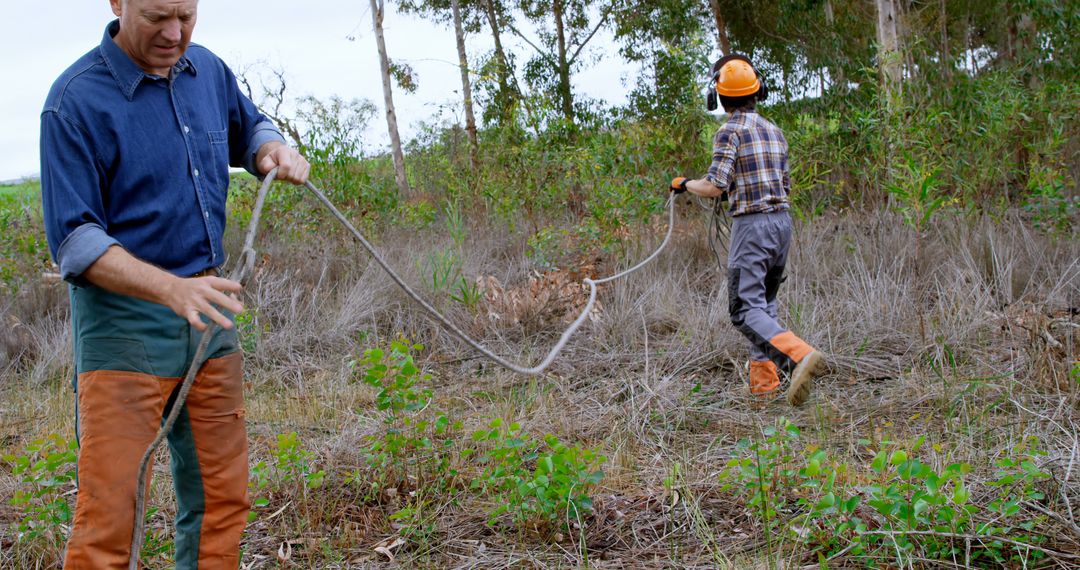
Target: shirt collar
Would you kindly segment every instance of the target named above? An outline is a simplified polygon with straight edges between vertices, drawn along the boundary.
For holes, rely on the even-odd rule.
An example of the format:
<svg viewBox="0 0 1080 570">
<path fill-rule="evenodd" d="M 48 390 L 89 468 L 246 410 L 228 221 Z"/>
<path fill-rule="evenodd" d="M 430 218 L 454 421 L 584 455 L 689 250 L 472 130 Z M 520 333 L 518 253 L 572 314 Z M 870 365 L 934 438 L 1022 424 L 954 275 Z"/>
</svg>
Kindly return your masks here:
<svg viewBox="0 0 1080 570">
<path fill-rule="evenodd" d="M 113 38 L 119 30 L 119 20 L 114 20 L 107 25 L 100 47 L 100 52 L 106 64 L 113 76 L 119 88 L 128 100 L 132 100 L 136 89 L 144 78 L 152 77 L 140 68 L 116 43 Z M 197 73 L 194 63 L 184 54 L 172 68 L 172 75 L 176 76 L 185 71 L 190 72 L 194 77 Z"/>
</svg>

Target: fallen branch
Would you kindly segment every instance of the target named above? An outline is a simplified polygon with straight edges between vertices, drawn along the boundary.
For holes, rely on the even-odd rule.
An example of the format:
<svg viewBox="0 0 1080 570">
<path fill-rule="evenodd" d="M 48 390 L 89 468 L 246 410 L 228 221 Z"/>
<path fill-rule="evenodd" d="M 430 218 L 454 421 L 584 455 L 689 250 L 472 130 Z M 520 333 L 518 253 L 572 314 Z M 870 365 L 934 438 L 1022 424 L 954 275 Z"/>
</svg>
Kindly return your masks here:
<svg viewBox="0 0 1080 570">
<path fill-rule="evenodd" d="M 1067 519 L 1060 514 L 1049 510 L 1035 503 L 1029 502 L 1024 502 L 1023 504 L 1049 517 L 1063 525 L 1069 530 L 1078 538 L 1080 538 L 1080 527 L 1074 522 Z"/>
</svg>

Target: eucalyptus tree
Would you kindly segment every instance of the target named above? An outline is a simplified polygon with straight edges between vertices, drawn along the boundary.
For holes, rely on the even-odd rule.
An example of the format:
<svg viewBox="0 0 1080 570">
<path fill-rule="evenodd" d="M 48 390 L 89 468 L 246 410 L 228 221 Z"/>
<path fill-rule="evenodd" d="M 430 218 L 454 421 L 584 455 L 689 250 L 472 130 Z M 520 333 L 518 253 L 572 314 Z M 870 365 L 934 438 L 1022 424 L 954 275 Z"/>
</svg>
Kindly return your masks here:
<svg viewBox="0 0 1080 570">
<path fill-rule="evenodd" d="M 716 0 L 707 3 L 697 0 L 658 0 L 654 2 L 643 3 L 632 0 L 618 0 L 614 6 L 615 37 L 619 43 L 620 53 L 625 59 L 642 65 L 643 71 L 632 84 L 628 96 L 630 113 L 639 116 L 661 116 L 673 114 L 676 110 L 699 104 L 708 71 L 711 40 L 705 38 L 715 37 L 712 29 L 716 24 L 716 13 L 711 9 Z M 723 42 L 718 39 L 717 44 L 721 52 Z M 726 28 L 721 37 L 726 38 Z"/>
<path fill-rule="evenodd" d="M 470 165 L 474 175 L 478 170 L 478 142 L 469 62 L 465 46 L 465 33 L 476 33 L 480 27 L 478 4 L 458 0 L 401 0 L 400 5 L 401 11 L 415 13 L 443 24 L 450 24 L 454 29 L 458 59 L 458 64 L 462 86 L 463 107 L 470 148 Z"/>
<path fill-rule="evenodd" d="M 712 15 L 715 26 L 715 30 L 717 35 L 718 47 L 722 56 L 728 56 L 731 52 L 730 42 L 727 31 L 727 26 L 719 0 L 708 0 L 709 7 Z"/>
<path fill-rule="evenodd" d="M 494 48 L 492 63 L 497 84 L 491 105 L 485 109 L 485 120 L 492 120 L 501 125 L 507 125 L 513 120 L 514 108 L 521 95 L 516 79 L 512 58 L 503 47 L 502 37 L 503 31 L 512 27 L 512 17 L 510 8 L 506 5 L 505 0 L 470 0 L 479 3 L 493 38 Z"/>
<path fill-rule="evenodd" d="M 370 0 L 373 28 L 376 37 L 383 87 L 385 110 L 395 171 L 395 177 L 398 188 L 402 195 L 408 195 L 410 191 L 408 180 L 406 175 L 403 152 L 398 129 L 393 97 L 391 74 L 391 63 L 387 53 L 382 25 L 385 13 L 385 0 Z"/>
<path fill-rule="evenodd" d="M 554 88 L 563 118 L 573 131 L 575 124 L 574 97 L 571 82 L 571 76 L 575 68 L 581 61 L 585 48 L 608 21 L 614 9 L 614 2 L 591 0 L 519 0 L 519 7 L 523 15 L 533 26 L 539 38 L 535 42 L 511 23 L 508 29 L 532 47 L 535 53 L 526 66 L 526 78 L 536 89 Z"/>
</svg>

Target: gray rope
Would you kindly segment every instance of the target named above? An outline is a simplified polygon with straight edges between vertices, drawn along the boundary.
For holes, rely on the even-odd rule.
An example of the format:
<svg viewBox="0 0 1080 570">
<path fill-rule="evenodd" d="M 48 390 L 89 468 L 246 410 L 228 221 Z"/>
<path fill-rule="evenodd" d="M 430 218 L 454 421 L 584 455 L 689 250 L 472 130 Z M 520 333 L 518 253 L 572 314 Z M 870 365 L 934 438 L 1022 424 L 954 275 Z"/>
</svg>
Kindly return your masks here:
<svg viewBox="0 0 1080 570">
<path fill-rule="evenodd" d="M 146 488 L 150 460 L 164 439 L 173 427 L 190 391 L 195 375 L 201 367 L 210 340 L 220 326 L 211 320 L 202 336 L 169 413 L 154 439 L 141 458 L 137 478 L 135 517 L 128 568 L 132 570 L 137 570 L 144 537 Z M 277 173 L 276 167 L 267 174 L 258 193 L 245 239 L 240 262 L 230 274 L 229 279 L 242 283 L 246 282 L 254 266 L 255 261 L 254 240 L 267 192 Z"/>
<path fill-rule="evenodd" d="M 730 244 L 731 221 L 724 206 L 725 202 L 719 198 L 714 198 L 710 216 L 711 231 L 707 231 L 710 248 L 716 258 L 721 274 L 726 270 L 726 254 Z M 721 257 L 721 251 L 725 252 L 724 258 Z"/>
<path fill-rule="evenodd" d="M 667 203 L 669 218 L 667 233 L 661 245 L 648 257 L 631 268 L 607 277 L 599 279 L 584 278 L 583 283 L 590 287 L 588 302 L 579 315 L 564 332 L 559 340 L 539 364 L 532 367 L 527 367 L 510 362 L 495 354 L 471 338 L 422 298 L 397 275 L 374 248 L 337 208 L 332 204 L 320 190 L 309 182 L 305 185 L 315 196 L 360 243 L 393 280 L 399 286 L 417 303 L 423 307 L 432 317 L 479 353 L 509 370 L 526 375 L 537 375 L 544 371 L 554 360 L 565 346 L 570 338 L 584 322 L 594 307 L 597 294 L 597 285 L 605 283 L 630 275 L 649 263 L 660 253 L 669 242 L 674 226 L 674 195 L 670 196 Z"/>
</svg>

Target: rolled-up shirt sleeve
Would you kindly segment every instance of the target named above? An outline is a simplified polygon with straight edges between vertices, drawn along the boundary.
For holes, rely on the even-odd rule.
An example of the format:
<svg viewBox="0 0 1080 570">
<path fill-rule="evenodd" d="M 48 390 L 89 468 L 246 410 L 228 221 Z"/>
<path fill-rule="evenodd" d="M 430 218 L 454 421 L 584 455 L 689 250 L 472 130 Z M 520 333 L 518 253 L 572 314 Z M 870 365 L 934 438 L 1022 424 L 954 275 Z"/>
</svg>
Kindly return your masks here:
<svg viewBox="0 0 1080 570">
<path fill-rule="evenodd" d="M 267 119 L 255 126 L 250 136 L 249 141 L 244 157 L 244 164 L 235 166 L 242 166 L 250 173 L 256 176 L 260 175 L 257 169 L 255 162 L 258 150 L 266 143 L 274 141 L 285 142 L 284 138 L 276 126 Z"/>
<path fill-rule="evenodd" d="M 726 125 L 719 130 L 714 138 L 713 159 L 705 179 L 726 192 L 733 181 L 735 162 L 738 153 L 739 141 L 738 133 Z"/>
<path fill-rule="evenodd" d="M 42 202 L 45 230 L 51 253 L 66 281 L 77 283 L 81 275 L 110 247 L 120 243 L 107 232 L 102 186 L 105 179 L 85 130 L 73 120 L 54 110 L 46 110 L 41 117 L 41 134 L 40 141 Z"/>
</svg>

